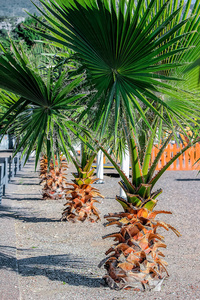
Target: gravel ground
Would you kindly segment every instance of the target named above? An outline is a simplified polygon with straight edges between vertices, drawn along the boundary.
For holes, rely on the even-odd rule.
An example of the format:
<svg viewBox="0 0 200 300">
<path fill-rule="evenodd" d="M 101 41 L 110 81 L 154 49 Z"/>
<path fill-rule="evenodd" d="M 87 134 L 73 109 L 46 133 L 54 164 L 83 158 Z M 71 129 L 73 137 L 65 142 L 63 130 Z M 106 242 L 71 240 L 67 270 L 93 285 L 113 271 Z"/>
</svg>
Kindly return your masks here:
<svg viewBox="0 0 200 300">
<path fill-rule="evenodd" d="M 41 194 L 41 188 L 38 183 L 38 172 L 34 172 L 33 161 L 21 171 L 16 180 L 9 184 L 9 189 L 6 197 L 11 203 L 12 217 L 15 221 L 16 245 L 17 264 L 19 273 L 19 280 L 20 300 L 59 300 L 64 299 L 75 300 L 107 300 L 140 299 L 146 300 L 161 299 L 167 300 L 180 299 L 200 300 L 200 268 L 199 259 L 200 255 L 199 244 L 200 237 L 199 230 L 200 219 L 199 215 L 200 201 L 199 203 L 200 180 L 196 171 L 168 171 L 158 183 L 164 190 L 157 207 L 158 209 L 171 210 L 173 215 L 162 215 L 161 219 L 169 223 L 181 232 L 182 237 L 178 238 L 173 232 L 164 232 L 168 247 L 164 251 L 169 264 L 168 269 L 170 276 L 163 284 L 161 292 L 155 292 L 115 291 L 101 285 L 101 278 L 104 274 L 104 269 L 96 266 L 105 257 L 104 253 L 112 243 L 111 239 L 102 240 L 102 236 L 116 230 L 113 228 L 105 228 L 103 217 L 106 213 L 121 211 L 121 207 L 115 200 L 115 196 L 119 191 L 118 183 L 119 178 L 105 176 L 105 184 L 97 186 L 105 197 L 97 206 L 101 212 L 102 221 L 94 224 L 86 222 L 80 223 L 59 222 L 63 208 L 64 200 L 55 201 L 51 200 L 40 200 Z M 72 168 L 70 166 L 67 177 L 71 179 L 70 172 Z"/>
</svg>

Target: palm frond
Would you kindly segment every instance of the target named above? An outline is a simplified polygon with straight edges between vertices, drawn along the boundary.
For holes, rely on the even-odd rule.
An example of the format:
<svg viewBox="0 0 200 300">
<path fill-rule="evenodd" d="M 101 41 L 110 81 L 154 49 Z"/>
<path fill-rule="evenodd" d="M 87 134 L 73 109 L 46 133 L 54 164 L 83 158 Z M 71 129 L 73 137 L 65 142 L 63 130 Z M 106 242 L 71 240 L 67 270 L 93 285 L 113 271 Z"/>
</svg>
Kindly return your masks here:
<svg viewBox="0 0 200 300">
<path fill-rule="evenodd" d="M 158 96 L 157 92 L 168 97 L 173 94 L 173 102 L 189 97 L 187 93 L 172 83 L 178 80 L 176 76 L 170 76 L 169 70 L 177 69 L 183 65 L 183 61 L 178 61 L 176 57 L 182 57 L 190 46 L 189 40 L 194 36 L 193 30 L 197 24 L 185 13 L 183 18 L 179 18 L 184 8 L 175 5 L 171 6 L 171 1 L 162 2 L 153 0 L 146 2 L 142 0 L 136 3 L 132 0 L 127 2 L 123 0 L 116 1 L 106 0 L 91 1 L 87 0 L 61 1 L 52 0 L 48 1 L 41 1 L 46 12 L 41 11 L 49 24 L 43 24 L 52 34 L 40 34 L 58 45 L 68 47 L 74 51 L 82 64 L 86 68 L 88 76 L 100 94 L 105 94 L 104 100 L 96 111 L 98 122 L 95 123 L 97 127 L 102 120 L 99 116 L 103 115 L 104 128 L 113 108 L 115 108 L 115 119 L 117 124 L 119 120 L 119 111 L 125 110 L 134 127 L 133 113 L 129 103 L 131 102 L 135 110 L 142 114 L 143 106 L 149 107 L 156 112 L 152 104 L 152 100 L 161 104 L 170 115 L 175 115 L 177 120 L 184 120 L 186 111 L 189 105 L 182 107 L 182 110 L 164 97 Z M 193 101 L 193 105 L 198 109 L 199 102 Z M 96 103 L 92 101 L 85 113 Z M 198 10 L 196 6 L 194 13 Z M 170 7 L 171 12 L 167 13 Z"/>
<path fill-rule="evenodd" d="M 15 101 L 8 103 L 8 99 L 2 100 L 5 107 L 7 104 L 7 111 L 1 117 L 0 121 L 6 120 L 1 132 L 2 135 L 8 130 L 12 130 L 19 137 L 20 141 L 17 147 L 16 152 L 23 148 L 26 150 L 27 159 L 32 150 L 36 149 L 36 165 L 39 159 L 39 155 L 45 145 L 52 157 L 61 150 L 69 157 L 67 149 L 63 142 L 64 138 L 70 140 L 70 135 L 73 134 L 82 138 L 79 132 L 86 129 L 79 125 L 71 119 L 71 114 L 79 108 L 77 101 L 85 96 L 85 94 L 77 91 L 83 79 L 81 75 L 72 79 L 67 79 L 67 72 L 62 73 L 64 74 L 55 83 L 52 79 L 52 70 L 49 69 L 47 78 L 43 78 L 29 67 L 25 58 L 25 54 L 21 54 L 12 42 L 15 55 L 13 56 L 4 49 L 0 59 L 0 88 L 10 91 L 19 96 Z"/>
</svg>

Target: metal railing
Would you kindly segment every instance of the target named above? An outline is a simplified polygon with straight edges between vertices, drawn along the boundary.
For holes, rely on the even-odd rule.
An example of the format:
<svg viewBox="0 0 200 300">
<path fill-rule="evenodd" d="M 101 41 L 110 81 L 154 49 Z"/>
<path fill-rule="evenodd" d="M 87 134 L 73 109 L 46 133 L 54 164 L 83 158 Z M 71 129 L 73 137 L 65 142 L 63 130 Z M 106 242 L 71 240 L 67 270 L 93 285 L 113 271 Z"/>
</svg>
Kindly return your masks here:
<svg viewBox="0 0 200 300">
<path fill-rule="evenodd" d="M 7 157 L 0 157 L 0 204 L 1 206 L 2 196 L 5 196 L 5 191 L 8 185 L 8 184 L 16 175 L 22 168 L 24 165 L 25 159 L 25 155 L 21 160 L 21 153 L 19 152 L 13 159 L 11 156 Z"/>
</svg>

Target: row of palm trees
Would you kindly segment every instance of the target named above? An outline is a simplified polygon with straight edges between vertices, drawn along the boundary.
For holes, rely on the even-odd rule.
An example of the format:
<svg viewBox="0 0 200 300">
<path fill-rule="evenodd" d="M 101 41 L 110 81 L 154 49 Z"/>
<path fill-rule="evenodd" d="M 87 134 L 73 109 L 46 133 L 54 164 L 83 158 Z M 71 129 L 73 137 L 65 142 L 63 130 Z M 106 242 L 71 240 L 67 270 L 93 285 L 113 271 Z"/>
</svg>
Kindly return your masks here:
<svg viewBox="0 0 200 300">
<path fill-rule="evenodd" d="M 117 196 L 116 200 L 122 205 L 124 212 L 120 213 L 107 215 L 109 225 L 116 224 L 120 227 L 120 231 L 111 235 L 118 242 L 107 251 L 108 257 L 103 261 L 106 271 L 105 280 L 112 287 L 120 288 L 135 285 L 138 281 L 143 289 L 153 287 L 165 277 L 167 263 L 160 258 L 164 255 L 158 248 L 167 246 L 163 243 L 164 238 L 157 233 L 157 228 L 171 229 L 179 236 L 179 232 L 170 225 L 154 219 L 158 213 L 170 213 L 162 211 L 154 211 L 161 189 L 154 191 L 154 186 L 165 171 L 182 153 L 199 141 L 200 97 L 198 82 L 199 77 L 198 68 L 188 68 L 188 66 L 198 59 L 200 46 L 200 21 L 199 17 L 200 1 L 195 2 L 191 11 L 190 7 L 191 1 L 183 1 L 147 0 L 98 0 L 94 1 L 86 0 L 40 0 L 44 10 L 38 8 L 44 19 L 37 19 L 46 30 L 38 33 L 53 46 L 62 50 L 59 54 L 63 58 L 59 63 L 59 73 L 58 66 L 47 66 L 44 73 L 32 67 L 23 49 L 18 49 L 11 41 L 12 53 L 2 48 L 0 59 L 0 88 L 10 92 L 9 101 L 3 92 L 1 99 L 4 110 L 1 120 L 3 123 L 2 134 L 9 130 L 15 133 L 20 139 L 16 152 L 23 147 L 28 159 L 32 150 L 36 149 L 36 165 L 40 157 L 41 152 L 45 152 L 49 161 L 62 151 L 69 160 L 73 149 L 74 137 L 80 139 L 88 150 L 95 154 L 100 148 L 117 170 L 121 177 L 120 185 L 125 191 L 126 199 Z M 179 142 L 177 133 L 181 132 L 187 136 L 186 126 L 191 132 L 189 143 L 156 174 L 156 167 L 167 144 L 173 139 Z M 122 153 L 127 144 L 131 160 L 131 179 L 127 178 L 116 162 L 118 155 Z M 88 165 L 92 166 L 86 157 L 81 166 L 73 159 L 79 173 L 72 188 L 77 188 L 77 182 L 83 180 L 86 173 L 90 175 Z M 159 143 L 159 152 L 152 163 L 151 152 L 156 139 Z M 116 155 L 115 159 L 105 149 L 109 146 Z"/>
</svg>

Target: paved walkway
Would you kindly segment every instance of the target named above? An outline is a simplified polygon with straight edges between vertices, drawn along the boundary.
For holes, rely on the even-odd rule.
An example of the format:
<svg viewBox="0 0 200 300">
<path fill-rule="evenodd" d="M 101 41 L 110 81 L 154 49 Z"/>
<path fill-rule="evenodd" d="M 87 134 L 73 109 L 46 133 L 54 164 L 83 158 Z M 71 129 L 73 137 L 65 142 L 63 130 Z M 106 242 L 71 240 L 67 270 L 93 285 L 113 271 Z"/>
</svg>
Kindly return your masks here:
<svg viewBox="0 0 200 300">
<path fill-rule="evenodd" d="M 21 176 L 27 173 L 28 170 L 33 167 L 33 162 L 29 162 L 23 170 L 19 172 L 19 173 L 13 182 L 9 184 L 6 190 L 6 196 L 2 200 L 2 205 L 0 205 L 0 275 L 0 300 L 15 300 L 20 299 L 18 267 L 17 259 L 16 254 L 16 232 L 15 228 L 16 222 L 16 210 L 12 203 L 12 195 L 14 196 L 18 193 L 16 184 L 20 181 Z M 7 157 L 12 154 L 9 152 L 1 152 L 0 156 Z"/>
<path fill-rule="evenodd" d="M 15 220 L 14 213 L 11 208 L 8 201 L 5 206 L 4 202 L 0 208 L 0 267 L 0 299 L 3 300 L 19 299 L 19 290 L 18 269 L 16 255 L 16 245 L 15 224 Z"/>
<path fill-rule="evenodd" d="M 20 200 L 27 199 L 27 187 L 30 183 L 30 179 L 32 182 L 32 184 L 38 184 L 38 174 L 34 172 L 34 158 L 31 161 L 27 163 L 25 167 L 16 175 L 15 179 L 11 181 L 8 185 L 5 196 L 2 200 L 2 205 L 0 205 L 0 300 L 16 300 L 20 299 L 19 270 L 18 271 L 17 251 L 16 228 L 16 221 L 19 217 L 20 208 L 16 206 L 16 202 L 12 203 L 17 199 Z M 0 157 L 8 157 L 13 154 L 11 152 L 0 151 Z M 22 189 L 21 185 L 24 179 L 28 181 L 25 189 Z M 33 193 L 32 196 L 33 198 L 37 197 L 37 193 Z M 29 174 L 35 174 L 33 176 Z"/>
<path fill-rule="evenodd" d="M 45 201 L 40 199 L 41 193 L 41 188 L 38 184 L 38 173 L 34 171 L 34 161 L 32 160 L 23 168 L 9 185 L 4 198 L 0 207 L 0 300 L 120 300 L 124 299 L 145 300 L 161 299 L 166 300 L 195 300 L 200 299 L 199 243 L 199 226 L 200 220 L 199 215 L 200 201 L 199 203 L 200 176 L 196 177 L 197 172 L 191 171 L 167 172 L 160 182 L 158 187 L 163 187 L 164 191 L 160 198 L 158 209 L 169 210 L 173 212 L 172 216 L 161 216 L 162 220 L 166 221 L 181 231 L 182 237 L 178 238 L 171 232 L 161 232 L 165 236 L 168 247 L 164 250 L 169 265 L 168 270 L 170 274 L 169 278 L 164 284 L 161 292 L 138 293 L 131 290 L 127 291 L 114 291 L 101 285 L 101 278 L 105 273 L 104 268 L 100 269 L 96 266 L 105 257 L 104 253 L 112 244 L 111 240 L 102 240 L 102 236 L 115 231 L 116 228 L 104 228 L 103 216 L 109 212 L 116 212 L 121 210 L 120 206 L 115 200 L 115 195 L 119 192 L 118 178 L 105 177 L 105 184 L 97 186 L 105 197 L 97 206 L 101 212 L 101 222 L 92 224 L 87 222 L 74 224 L 60 221 L 61 214 L 65 200 L 53 201 Z M 70 179 L 70 170 L 66 178 Z"/>
</svg>

